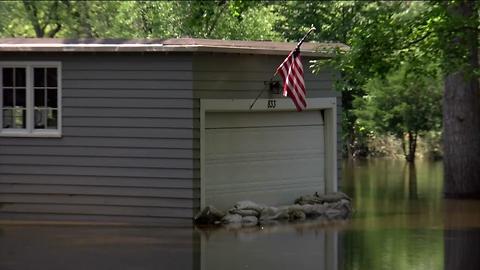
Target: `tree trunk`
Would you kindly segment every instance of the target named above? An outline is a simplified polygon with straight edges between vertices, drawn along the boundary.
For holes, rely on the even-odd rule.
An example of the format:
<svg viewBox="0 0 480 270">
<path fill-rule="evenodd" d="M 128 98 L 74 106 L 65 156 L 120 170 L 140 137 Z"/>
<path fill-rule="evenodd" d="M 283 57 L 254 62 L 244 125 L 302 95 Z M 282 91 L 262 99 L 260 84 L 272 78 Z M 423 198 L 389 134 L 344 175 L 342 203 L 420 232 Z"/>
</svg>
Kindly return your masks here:
<svg viewBox="0 0 480 270">
<path fill-rule="evenodd" d="M 470 28 L 465 28 L 453 39 L 452 45 L 459 45 L 466 49 L 469 63 L 446 75 L 445 82 L 445 89 L 443 101 L 444 151 L 444 196 L 451 198 L 480 198 L 480 95 L 478 77 L 473 74 L 474 69 L 478 67 L 478 51 L 477 30 Z M 476 16 L 475 2 L 461 1 L 452 5 L 452 12 L 466 19 Z"/>
<path fill-rule="evenodd" d="M 407 133 L 408 139 L 408 148 L 406 151 L 404 150 L 406 161 L 412 163 L 415 161 L 416 148 L 417 140 L 417 133 L 409 132 Z M 405 149 L 405 144 L 402 140 L 402 145 L 403 149 Z"/>
<path fill-rule="evenodd" d="M 25 9 L 27 14 L 27 16 L 33 27 L 37 38 L 41 38 L 44 37 L 45 33 L 44 31 L 44 27 L 41 26 L 38 17 L 38 13 L 37 9 L 35 5 L 32 1 L 24 0 L 23 3 Z"/>
</svg>

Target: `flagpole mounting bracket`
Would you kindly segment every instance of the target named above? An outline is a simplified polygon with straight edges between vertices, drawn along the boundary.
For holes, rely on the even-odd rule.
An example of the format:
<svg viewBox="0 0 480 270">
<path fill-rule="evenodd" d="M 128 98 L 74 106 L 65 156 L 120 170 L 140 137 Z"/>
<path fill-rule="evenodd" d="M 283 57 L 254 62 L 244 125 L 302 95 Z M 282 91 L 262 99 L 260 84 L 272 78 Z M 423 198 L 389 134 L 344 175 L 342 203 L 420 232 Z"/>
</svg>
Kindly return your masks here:
<svg viewBox="0 0 480 270">
<path fill-rule="evenodd" d="M 269 81 L 265 81 L 264 84 L 267 85 L 268 85 L 269 92 L 272 94 L 280 94 L 280 82 L 278 81 L 271 80 Z"/>
</svg>

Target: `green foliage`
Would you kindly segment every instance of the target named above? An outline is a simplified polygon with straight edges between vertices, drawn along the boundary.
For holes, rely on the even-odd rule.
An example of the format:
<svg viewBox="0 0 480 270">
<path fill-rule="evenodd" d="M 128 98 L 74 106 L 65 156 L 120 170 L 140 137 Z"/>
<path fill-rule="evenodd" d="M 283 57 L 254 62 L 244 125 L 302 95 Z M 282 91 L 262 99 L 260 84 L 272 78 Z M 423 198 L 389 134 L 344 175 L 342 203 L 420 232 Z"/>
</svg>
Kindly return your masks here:
<svg viewBox="0 0 480 270">
<path fill-rule="evenodd" d="M 457 1 L 379 1 L 362 6 L 352 22 L 352 26 L 347 43 L 351 48 L 349 52 L 341 57 L 338 61 L 340 67 L 355 78 L 371 78 L 378 75 L 383 76 L 393 70 L 398 68 L 400 64 L 406 61 L 410 62 L 414 61 L 426 63 L 439 63 L 444 73 L 460 68 L 468 64 L 467 53 L 468 48 L 461 43 L 455 44 L 450 42 L 461 33 L 461 38 L 468 38 L 469 33 L 464 29 L 475 29 L 478 22 L 475 18 L 466 18 L 462 15 L 450 11 L 452 5 L 456 5 Z"/>
<path fill-rule="evenodd" d="M 397 71 L 393 71 L 384 78 L 386 79 L 378 78 L 371 79 L 366 85 L 367 95 L 359 97 L 355 100 L 356 109 L 354 111 L 358 118 L 358 121 L 361 126 L 365 126 L 370 130 L 385 134 L 390 133 L 401 139 L 407 131 L 418 132 L 422 132 L 432 130 L 439 130 L 441 126 L 441 80 L 439 76 L 435 76 L 425 75 L 417 72 L 416 67 L 412 67 L 410 63 L 406 63 Z"/>
<path fill-rule="evenodd" d="M 376 134 L 385 135 L 391 134 L 401 140 L 407 141 L 409 145 L 409 151 L 405 151 L 405 154 L 414 156 L 416 144 L 417 136 L 433 130 L 439 131 L 441 127 L 441 98 L 442 94 L 441 79 L 438 73 L 438 69 L 435 65 L 425 66 L 420 70 L 417 63 L 412 64 L 407 62 L 402 64 L 398 70 L 393 70 L 383 78 L 377 77 L 368 81 L 365 87 L 368 94 L 364 96 L 356 98 L 354 102 L 354 113 L 357 117 L 357 126 L 370 131 L 372 135 Z"/>
<path fill-rule="evenodd" d="M 34 35 L 33 29 L 26 19 L 26 15 L 23 7 L 21 2 L 0 2 L 0 32 L 2 37 L 17 37 L 30 36 Z"/>
<path fill-rule="evenodd" d="M 26 1 L 0 2 L 0 35 L 6 37 L 10 36 L 23 37 L 56 37 L 79 38 L 83 37 L 106 38 L 161 38 L 186 37 L 229 39 L 278 40 L 282 37 L 272 29 L 277 20 L 277 16 L 272 11 L 272 6 L 257 2 L 239 0 L 233 1 L 99 1 L 82 1 L 66 0 L 44 1 Z"/>
<path fill-rule="evenodd" d="M 350 37 L 350 33 L 356 20 L 358 11 L 369 2 L 366 1 L 289 1 L 275 7 L 275 11 L 279 14 L 280 18 L 275 27 L 276 30 L 289 40 L 297 40 L 301 38 L 305 32 L 309 30 L 310 26 L 313 25 L 317 27 L 317 31 L 312 34 L 310 39 L 314 41 L 333 41 L 348 44 Z"/>
<path fill-rule="evenodd" d="M 334 65 L 340 72 L 342 80 L 337 84 L 337 89 L 342 91 L 343 118 L 345 143 L 350 154 L 355 151 L 351 148 L 364 149 L 368 134 L 374 131 L 389 129 L 390 133 L 399 134 L 417 120 L 404 116 L 381 115 L 392 118 L 381 122 L 384 126 L 365 125 L 363 120 L 358 121 L 357 117 L 362 116 L 361 109 L 354 104 L 354 100 L 364 97 L 371 97 L 372 86 L 365 89 L 364 85 L 372 79 L 381 80 L 388 76 L 401 69 L 404 63 L 409 63 L 410 74 L 421 74 L 428 77 L 436 77 L 439 70 L 444 74 L 462 70 L 471 76 L 477 76 L 480 72 L 474 69 L 477 65 L 477 59 L 469 59 L 470 48 L 464 44 L 472 44 L 468 40 L 478 38 L 478 20 L 475 15 L 469 18 L 455 8 L 465 1 L 378 1 L 290 2 L 278 8 L 282 16 L 276 29 L 290 39 L 297 39 L 299 34 L 289 34 L 314 24 L 319 28 L 314 38 L 321 41 L 331 40 L 343 42 L 351 48 L 348 52 L 333 50 L 337 57 L 332 60 L 314 62 L 315 70 L 320 70 L 326 65 Z M 394 115 L 418 108 L 413 108 L 407 104 L 399 104 L 394 109 Z M 439 65 L 439 69 L 424 68 L 434 63 Z M 428 114 L 427 116 L 437 118 L 429 120 L 438 122 L 438 117 Z M 399 89 L 385 89 L 390 93 Z M 428 126 L 429 121 L 420 121 Z M 378 84 L 376 88 L 387 86 Z M 380 109 L 387 112 L 388 108 Z M 376 96 L 384 90 L 379 90 Z M 379 106 L 384 104 L 374 103 Z"/>
</svg>

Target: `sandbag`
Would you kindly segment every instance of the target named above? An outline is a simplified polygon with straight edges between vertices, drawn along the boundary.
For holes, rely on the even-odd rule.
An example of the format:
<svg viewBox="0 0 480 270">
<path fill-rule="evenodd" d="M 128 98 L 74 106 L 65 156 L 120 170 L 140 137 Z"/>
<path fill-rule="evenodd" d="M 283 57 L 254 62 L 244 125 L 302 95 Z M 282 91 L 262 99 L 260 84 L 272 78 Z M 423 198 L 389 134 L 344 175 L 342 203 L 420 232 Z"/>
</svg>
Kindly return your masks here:
<svg viewBox="0 0 480 270">
<path fill-rule="evenodd" d="M 243 216 L 241 217 L 249 216 L 253 216 L 258 217 L 260 214 L 260 212 L 254 210 L 248 209 L 241 209 L 233 208 L 228 211 L 231 214 L 237 214 Z"/>
<path fill-rule="evenodd" d="M 230 209 L 225 213 L 211 206 L 205 207 L 200 213 L 195 216 L 194 220 L 196 224 L 218 224 L 231 225 L 235 227 L 250 226 L 254 226 L 260 224 L 269 224 L 281 222 L 306 220 L 308 218 L 343 219 L 348 218 L 352 211 L 351 200 L 346 194 L 339 192 L 322 195 L 316 193 L 313 195 L 302 196 L 296 200 L 297 204 L 277 207 L 269 207 L 250 201 L 239 201 Z"/>
<path fill-rule="evenodd" d="M 194 222 L 197 224 L 215 224 L 219 222 L 225 215 L 225 213 L 219 210 L 212 206 L 207 206 L 200 212 L 194 217 Z"/>
<path fill-rule="evenodd" d="M 237 214 L 228 214 L 224 216 L 221 221 L 222 221 L 223 225 L 224 224 L 241 223 L 242 221 L 242 216 Z"/>
<path fill-rule="evenodd" d="M 233 208 L 243 210 L 253 210 L 259 213 L 267 206 L 261 205 L 251 201 L 246 200 L 244 201 L 240 201 L 236 203 L 235 203 Z"/>
<path fill-rule="evenodd" d="M 250 226 L 254 226 L 258 224 L 258 218 L 254 216 L 246 216 L 244 217 L 243 217 L 241 222 L 243 225 Z"/>
<path fill-rule="evenodd" d="M 310 204 L 319 204 L 337 202 L 343 199 L 346 200 L 351 201 L 350 197 L 344 193 L 340 192 L 336 192 L 324 194 L 318 194 L 317 192 L 313 195 L 308 195 L 302 196 L 298 198 L 295 200 L 295 204 L 301 204 L 299 205 Z"/>
<path fill-rule="evenodd" d="M 264 208 L 260 215 L 260 221 L 277 220 L 284 220 L 289 219 L 288 208 L 289 207 L 283 207 L 279 208 L 275 207 L 268 207 Z"/>
</svg>

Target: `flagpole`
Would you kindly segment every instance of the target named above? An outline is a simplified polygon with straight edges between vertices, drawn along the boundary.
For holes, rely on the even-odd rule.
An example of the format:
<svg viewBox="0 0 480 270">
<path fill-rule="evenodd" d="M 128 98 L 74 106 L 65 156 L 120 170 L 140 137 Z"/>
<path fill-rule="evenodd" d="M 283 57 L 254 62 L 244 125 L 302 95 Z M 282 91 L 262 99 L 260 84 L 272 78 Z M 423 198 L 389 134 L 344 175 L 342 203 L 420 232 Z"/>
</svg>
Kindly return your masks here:
<svg viewBox="0 0 480 270">
<path fill-rule="evenodd" d="M 311 33 L 312 32 L 316 30 L 316 28 L 312 25 L 310 29 L 298 43 L 296 47 L 296 49 L 300 49 L 300 47 L 304 42 L 305 40 Z"/>
<path fill-rule="evenodd" d="M 312 25 L 308 32 L 303 36 L 297 44 L 295 48 L 295 50 L 299 50 L 301 46 L 304 42 L 305 40 L 311 33 L 312 32 L 316 30 L 316 28 Z M 249 109 L 251 110 L 256 102 L 260 97 L 264 91 L 265 89 L 264 87 L 254 100 Z M 274 74 L 272 76 L 269 81 L 272 82 L 274 77 L 277 75 L 278 71 L 277 69 Z"/>
</svg>

